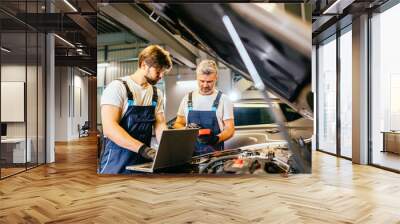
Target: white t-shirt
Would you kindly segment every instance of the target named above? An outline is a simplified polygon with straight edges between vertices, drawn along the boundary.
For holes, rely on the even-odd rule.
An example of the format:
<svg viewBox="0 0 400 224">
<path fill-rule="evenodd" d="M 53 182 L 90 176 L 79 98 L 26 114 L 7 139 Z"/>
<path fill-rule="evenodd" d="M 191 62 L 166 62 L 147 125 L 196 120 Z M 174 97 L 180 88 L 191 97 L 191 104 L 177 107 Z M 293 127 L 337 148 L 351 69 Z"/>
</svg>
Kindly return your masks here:
<svg viewBox="0 0 400 224">
<path fill-rule="evenodd" d="M 192 110 L 207 111 L 212 110 L 212 106 L 217 96 L 218 92 L 216 89 L 213 94 L 209 95 L 203 95 L 199 94 L 198 90 L 192 92 Z M 229 98 L 224 94 L 222 94 L 219 103 L 216 113 L 217 118 L 219 126 L 221 131 L 224 130 L 223 120 L 234 119 L 233 112 L 233 105 Z M 185 116 L 186 122 L 188 121 L 188 105 L 187 103 L 189 94 L 186 94 L 182 100 L 177 114 L 179 116 Z"/>
<path fill-rule="evenodd" d="M 101 99 L 101 105 L 113 105 L 121 108 L 122 112 L 121 119 L 127 110 L 128 106 L 128 102 L 126 89 L 124 85 L 120 80 L 114 80 L 110 83 L 109 83 L 103 92 Z M 145 87 L 143 87 L 132 80 L 128 75 L 119 79 L 125 80 L 129 88 L 133 95 L 134 105 L 141 106 L 147 106 L 152 105 L 153 89 L 150 84 Z M 163 99 L 163 94 L 161 90 L 157 89 L 158 95 L 158 100 L 157 105 L 155 111 L 156 113 L 160 113 L 164 112 Z"/>
</svg>

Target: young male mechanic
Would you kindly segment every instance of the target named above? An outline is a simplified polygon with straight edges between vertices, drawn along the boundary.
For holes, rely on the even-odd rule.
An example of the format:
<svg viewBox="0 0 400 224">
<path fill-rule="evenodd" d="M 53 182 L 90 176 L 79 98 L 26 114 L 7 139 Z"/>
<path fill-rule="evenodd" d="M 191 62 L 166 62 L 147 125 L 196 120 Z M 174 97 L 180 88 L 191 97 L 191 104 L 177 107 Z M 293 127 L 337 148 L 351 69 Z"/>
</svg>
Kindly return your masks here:
<svg viewBox="0 0 400 224">
<path fill-rule="evenodd" d="M 164 113 L 162 92 L 154 86 L 172 67 L 172 62 L 169 53 L 158 45 L 151 45 L 140 51 L 138 63 L 138 68 L 134 74 L 120 78 L 111 82 L 104 91 L 101 100 L 101 112 L 104 137 L 104 150 L 100 162 L 99 173 L 104 174 L 132 173 L 125 169 L 126 166 L 148 162 L 153 160 L 156 152 L 156 150 L 150 147 L 153 125 L 159 143 L 161 135 L 166 128 Z"/>
<path fill-rule="evenodd" d="M 218 77 L 218 72 L 216 63 L 211 60 L 204 60 L 197 66 L 196 73 L 198 86 L 198 90 L 188 93 L 182 100 L 177 114 L 177 118 L 173 128 L 181 128 L 193 124 L 197 124 L 203 129 L 208 129 L 211 131 L 209 134 L 199 135 L 196 144 L 194 155 L 200 155 L 224 149 L 224 142 L 233 136 L 235 130 L 234 125 L 233 107 L 232 103 L 226 95 L 216 89 L 215 87 Z"/>
</svg>

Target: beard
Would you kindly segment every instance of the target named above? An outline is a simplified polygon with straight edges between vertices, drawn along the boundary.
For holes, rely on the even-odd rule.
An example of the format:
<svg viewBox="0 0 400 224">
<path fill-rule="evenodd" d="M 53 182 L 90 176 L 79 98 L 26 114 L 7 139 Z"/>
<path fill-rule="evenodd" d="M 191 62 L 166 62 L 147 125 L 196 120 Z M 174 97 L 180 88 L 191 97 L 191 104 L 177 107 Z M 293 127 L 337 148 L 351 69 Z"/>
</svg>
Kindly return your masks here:
<svg viewBox="0 0 400 224">
<path fill-rule="evenodd" d="M 207 95 L 211 95 L 213 92 L 213 88 L 202 88 L 200 89 L 202 94 Z"/>
<path fill-rule="evenodd" d="M 153 85 L 158 84 L 156 83 L 160 80 L 158 79 L 153 79 L 149 77 L 146 75 L 144 76 L 146 80 L 149 84 Z"/>
</svg>

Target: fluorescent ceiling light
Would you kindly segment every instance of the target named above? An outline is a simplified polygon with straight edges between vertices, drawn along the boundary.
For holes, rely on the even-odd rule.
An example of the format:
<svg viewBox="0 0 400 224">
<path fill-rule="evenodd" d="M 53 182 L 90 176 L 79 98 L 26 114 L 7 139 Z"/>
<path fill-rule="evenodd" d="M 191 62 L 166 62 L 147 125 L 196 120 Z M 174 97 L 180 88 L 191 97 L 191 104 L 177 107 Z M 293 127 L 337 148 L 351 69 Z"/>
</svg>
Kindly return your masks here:
<svg viewBox="0 0 400 224">
<path fill-rule="evenodd" d="M 93 75 L 87 71 L 84 70 L 78 67 L 78 71 L 79 70 L 84 73 L 89 75 Z"/>
<path fill-rule="evenodd" d="M 69 2 L 67 1 L 69 0 L 64 0 L 64 1 L 74 12 L 78 12 L 78 10 Z"/>
<path fill-rule="evenodd" d="M 3 51 L 7 53 L 10 53 L 12 51 L 6 48 L 2 47 L 1 46 L 1 51 Z"/>
<path fill-rule="evenodd" d="M 70 42 L 60 36 L 56 34 L 53 35 L 68 45 L 74 48 L 75 48 L 75 45 L 74 45 Z"/>
<path fill-rule="evenodd" d="M 258 73 L 252 61 L 239 36 L 230 19 L 227 15 L 224 15 L 222 19 L 225 26 L 228 31 L 228 33 L 232 39 L 234 44 L 238 51 L 240 56 L 246 67 L 249 73 L 252 78 L 254 85 L 256 88 L 262 91 L 265 90 L 265 86 Z"/>
<path fill-rule="evenodd" d="M 324 11 L 322 14 L 326 14 L 331 13 L 332 9 L 336 9 L 336 8 L 338 5 L 340 1 L 341 0 L 337 0 L 325 10 Z"/>
<path fill-rule="evenodd" d="M 354 2 L 354 0 L 337 0 L 325 10 L 324 11 L 322 14 L 342 14 L 344 9 L 346 8 Z"/>
<path fill-rule="evenodd" d="M 129 58 L 120 60 L 120 62 L 134 61 L 138 61 L 138 58 L 136 57 L 132 57 L 134 58 Z"/>
</svg>

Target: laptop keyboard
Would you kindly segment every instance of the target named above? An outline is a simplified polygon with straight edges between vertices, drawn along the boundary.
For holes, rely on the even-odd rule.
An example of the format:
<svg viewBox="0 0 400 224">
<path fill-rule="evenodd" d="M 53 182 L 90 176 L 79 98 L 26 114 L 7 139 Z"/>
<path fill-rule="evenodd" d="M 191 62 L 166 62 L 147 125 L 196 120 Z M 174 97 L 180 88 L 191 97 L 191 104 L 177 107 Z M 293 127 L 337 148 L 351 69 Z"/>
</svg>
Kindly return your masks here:
<svg viewBox="0 0 400 224">
<path fill-rule="evenodd" d="M 151 168 L 152 167 L 152 163 L 145 163 L 147 164 L 142 164 L 141 167 L 144 168 Z"/>
</svg>

